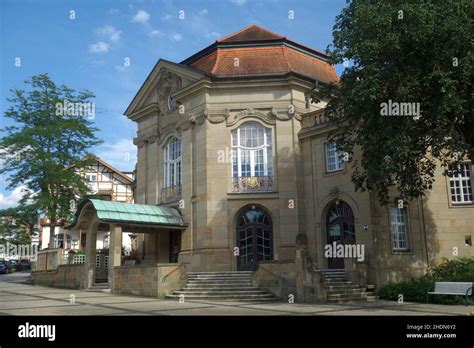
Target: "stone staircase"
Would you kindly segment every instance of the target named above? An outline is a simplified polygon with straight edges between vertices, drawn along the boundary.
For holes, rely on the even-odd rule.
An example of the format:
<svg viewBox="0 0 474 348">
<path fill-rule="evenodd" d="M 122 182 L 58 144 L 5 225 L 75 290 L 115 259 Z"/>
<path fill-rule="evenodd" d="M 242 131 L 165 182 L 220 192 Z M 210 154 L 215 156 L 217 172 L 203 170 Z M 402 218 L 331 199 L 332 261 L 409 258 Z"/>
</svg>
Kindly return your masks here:
<svg viewBox="0 0 474 348">
<path fill-rule="evenodd" d="M 238 272 L 189 272 L 187 275 L 187 282 L 186 287 L 178 291 L 174 291 L 172 295 L 167 295 L 166 298 L 173 299 L 195 300 L 238 301 L 274 301 L 278 299 L 270 292 L 261 289 L 252 285 L 252 272 L 246 272 L 240 271 Z"/>
<path fill-rule="evenodd" d="M 361 301 L 375 301 L 376 298 L 373 293 L 368 293 L 365 288 L 352 284 L 352 282 L 348 280 L 344 270 L 323 270 L 324 282 L 327 295 L 327 303 L 341 303 Z"/>
<path fill-rule="evenodd" d="M 91 292 L 110 292 L 110 287 L 109 283 L 105 283 L 105 282 L 98 283 L 96 282 L 95 284 L 86 290 L 86 291 Z"/>
</svg>

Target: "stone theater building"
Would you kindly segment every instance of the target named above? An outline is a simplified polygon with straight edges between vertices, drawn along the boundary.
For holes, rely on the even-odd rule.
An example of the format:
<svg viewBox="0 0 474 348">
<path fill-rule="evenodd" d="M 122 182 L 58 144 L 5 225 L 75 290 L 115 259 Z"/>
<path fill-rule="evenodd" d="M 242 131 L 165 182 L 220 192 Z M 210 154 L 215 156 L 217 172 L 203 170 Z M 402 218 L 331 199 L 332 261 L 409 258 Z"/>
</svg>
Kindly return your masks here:
<svg viewBox="0 0 474 348">
<path fill-rule="evenodd" d="M 324 116 L 324 103 L 314 104 L 309 99 L 314 86 L 338 81 L 338 77 L 325 54 L 255 25 L 251 25 L 214 43 L 179 63 L 159 60 L 124 113 L 139 126 L 134 142 L 138 149 L 135 200 L 136 204 L 166 207 L 180 213 L 183 221 L 172 230 L 163 225 L 150 226 L 141 236 L 140 265 L 128 268 L 116 262 L 115 273 L 118 277 L 111 291 L 142 294 L 145 287 L 158 288 L 158 296 L 175 294 L 187 294 L 190 282 L 216 277 L 215 283 L 227 277 L 249 277 L 252 286 L 263 288 L 284 299 L 293 293 L 299 301 L 341 301 L 367 298 L 366 289 L 377 288 L 388 281 L 420 276 L 441 257 L 473 256 L 474 210 L 472 191 L 471 162 L 464 163 L 459 173 L 451 177 L 443 176 L 439 171 L 433 190 L 425 198 L 399 205 L 379 206 L 374 193 L 353 191 L 350 165 L 345 165 L 335 145 L 327 141 L 329 133 L 337 130 Z M 346 254 L 327 253 L 328 247 L 342 246 Z M 335 291 L 330 282 L 340 283 L 340 292 Z M 166 265 L 168 272 L 155 271 Z M 161 283 L 169 284 L 160 290 Z M 221 272 L 212 274 L 197 272 Z"/>
<path fill-rule="evenodd" d="M 138 123 L 138 135 L 135 140 L 138 150 L 136 202 L 146 204 L 164 204 L 178 206 L 190 227 L 181 234 L 180 262 L 189 263 L 193 271 L 255 270 L 261 261 L 294 259 L 296 235 L 306 234 L 303 161 L 298 135 L 301 130 L 302 114 L 322 107 L 309 104 L 309 94 L 316 81 L 326 83 L 337 80 L 336 72 L 327 62 L 324 54 L 254 25 L 220 40 L 178 64 L 160 59 L 126 111 L 127 117 Z M 233 255 L 235 247 L 240 248 L 239 258 Z M 145 238 L 145 244 L 152 242 Z"/>
</svg>

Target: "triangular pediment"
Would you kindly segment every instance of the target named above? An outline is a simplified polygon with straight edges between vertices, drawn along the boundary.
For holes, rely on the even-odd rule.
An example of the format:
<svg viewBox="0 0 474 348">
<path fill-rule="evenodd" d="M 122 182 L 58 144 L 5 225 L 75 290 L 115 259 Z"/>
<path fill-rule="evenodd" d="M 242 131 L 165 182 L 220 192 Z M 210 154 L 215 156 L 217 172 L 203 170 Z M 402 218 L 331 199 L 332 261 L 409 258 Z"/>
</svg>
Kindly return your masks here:
<svg viewBox="0 0 474 348">
<path fill-rule="evenodd" d="M 187 66 L 160 59 L 152 70 L 147 78 L 140 88 L 130 104 L 123 114 L 134 120 L 134 116 L 145 110 L 161 111 L 166 103 L 165 99 L 170 92 L 175 92 L 203 78 L 205 74 L 197 70 Z"/>
</svg>

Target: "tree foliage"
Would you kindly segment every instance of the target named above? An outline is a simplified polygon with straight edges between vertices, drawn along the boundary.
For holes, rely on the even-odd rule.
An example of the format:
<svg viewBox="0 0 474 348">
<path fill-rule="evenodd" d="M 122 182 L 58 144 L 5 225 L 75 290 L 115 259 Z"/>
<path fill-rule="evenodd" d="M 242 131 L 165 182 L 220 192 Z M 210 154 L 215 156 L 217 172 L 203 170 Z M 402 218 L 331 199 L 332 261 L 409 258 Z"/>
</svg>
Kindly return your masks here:
<svg viewBox="0 0 474 348">
<path fill-rule="evenodd" d="M 357 190 L 375 190 L 381 203 L 385 204 L 389 199 L 390 187 L 396 186 L 400 199 L 409 200 L 420 196 L 433 187 L 435 169 L 440 164 L 445 167 L 451 161 L 461 160 L 467 156 L 472 159 L 474 144 L 473 93 L 473 32 L 474 2 L 458 0 L 381 0 L 377 1 L 355 0 L 349 2 L 337 18 L 333 31 L 333 43 L 328 47 L 331 63 L 347 65 L 338 83 L 319 87 L 313 94 L 313 101 L 328 100 L 326 113 L 330 119 L 339 125 L 337 133 L 330 135 L 340 150 L 348 154 L 353 167 L 352 180 Z M 381 116 L 382 105 L 390 101 L 400 103 L 419 103 L 421 112 L 420 117 L 395 116 Z M 361 150 L 361 156 L 354 156 L 354 150 Z"/>
<path fill-rule="evenodd" d="M 9 189 L 25 185 L 24 193 L 19 205 L 28 204 L 44 212 L 50 220 L 53 226 L 59 221 L 67 217 L 71 209 L 71 201 L 90 192 L 84 178 L 79 174 L 80 170 L 91 163 L 80 159 L 89 156 L 90 147 L 101 143 L 94 133 L 97 129 L 93 127 L 89 117 L 71 110 L 61 110 L 57 105 L 83 105 L 90 102 L 94 96 L 92 92 L 86 90 L 78 92 L 64 85 L 58 87 L 45 73 L 33 77 L 25 83 L 31 88 L 27 91 L 16 89 L 11 90 L 13 96 L 7 101 L 12 104 L 5 113 L 6 117 L 12 119 L 13 123 L 2 129 L 4 136 L 0 141 L 0 156 L 5 161 L 0 173 L 8 173 Z M 74 170 L 67 170 L 68 167 L 75 164 Z"/>
<path fill-rule="evenodd" d="M 21 244 L 31 244 L 31 238 L 37 234 L 36 228 L 38 221 L 38 214 L 36 208 L 30 205 L 17 206 L 19 207 L 5 209 L 0 211 L 0 244 L 4 244 L 8 241 L 9 243 L 18 245 Z"/>
</svg>

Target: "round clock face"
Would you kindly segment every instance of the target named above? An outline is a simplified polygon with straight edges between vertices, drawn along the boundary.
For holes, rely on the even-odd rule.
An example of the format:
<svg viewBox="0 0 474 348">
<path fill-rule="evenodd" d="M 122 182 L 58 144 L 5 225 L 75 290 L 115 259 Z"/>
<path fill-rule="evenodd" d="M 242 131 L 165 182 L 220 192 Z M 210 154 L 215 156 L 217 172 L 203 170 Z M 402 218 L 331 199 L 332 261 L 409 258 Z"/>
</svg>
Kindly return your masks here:
<svg viewBox="0 0 474 348">
<path fill-rule="evenodd" d="M 167 100 L 168 108 L 169 111 L 173 111 L 175 107 L 176 103 L 172 97 L 171 96 L 171 92 L 168 96 L 168 102 Z"/>
</svg>

